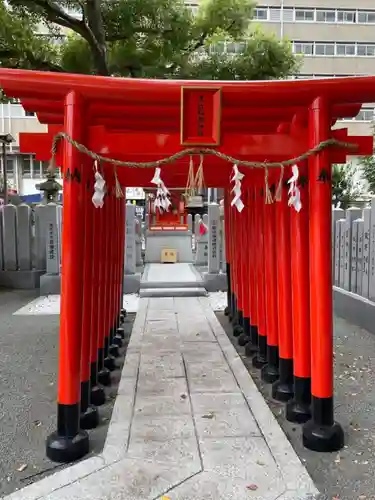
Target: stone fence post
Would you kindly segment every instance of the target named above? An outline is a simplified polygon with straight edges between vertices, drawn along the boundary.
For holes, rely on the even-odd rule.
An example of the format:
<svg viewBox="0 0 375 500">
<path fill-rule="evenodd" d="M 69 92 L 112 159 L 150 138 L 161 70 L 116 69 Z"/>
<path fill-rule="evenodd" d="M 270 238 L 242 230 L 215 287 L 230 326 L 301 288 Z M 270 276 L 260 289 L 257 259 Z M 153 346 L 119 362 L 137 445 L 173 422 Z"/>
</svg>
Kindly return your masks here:
<svg viewBox="0 0 375 500">
<path fill-rule="evenodd" d="M 126 205 L 126 217 L 125 222 L 126 226 L 125 231 L 125 274 L 135 274 L 136 270 L 136 251 L 135 228 L 135 206 L 128 202 Z"/>
<path fill-rule="evenodd" d="M 208 206 L 208 272 L 214 274 L 219 273 L 220 269 L 220 208 L 217 203 L 213 203 Z"/>
<path fill-rule="evenodd" d="M 52 274 L 56 275 L 60 273 L 60 246 L 59 244 L 60 240 L 59 235 L 60 231 L 59 224 L 60 215 L 58 205 L 51 203 L 44 207 L 45 220 L 46 224 L 45 227 L 47 232 L 46 237 L 46 270 L 47 274 Z"/>
<path fill-rule="evenodd" d="M 22 204 L 17 207 L 17 247 L 18 265 L 18 269 L 22 271 L 30 271 L 33 265 L 32 260 L 32 224 L 31 209 L 27 204 Z"/>
<path fill-rule="evenodd" d="M 16 271 L 18 268 L 17 241 L 17 207 L 11 204 L 3 206 L 2 210 L 3 216 L 3 244 L 4 266 L 4 271 Z"/>
</svg>

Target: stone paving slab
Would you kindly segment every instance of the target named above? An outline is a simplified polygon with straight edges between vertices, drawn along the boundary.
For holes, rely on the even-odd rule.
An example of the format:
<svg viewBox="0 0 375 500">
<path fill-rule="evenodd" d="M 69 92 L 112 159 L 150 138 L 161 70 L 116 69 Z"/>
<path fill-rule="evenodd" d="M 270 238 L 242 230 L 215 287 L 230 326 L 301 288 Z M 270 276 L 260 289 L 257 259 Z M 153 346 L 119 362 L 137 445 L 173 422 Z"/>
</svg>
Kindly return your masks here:
<svg viewBox="0 0 375 500">
<path fill-rule="evenodd" d="M 102 500 L 156 500 L 165 495 L 172 500 L 274 500 L 284 498 L 290 500 L 312 499 L 318 494 L 311 480 L 254 384 L 242 362 L 219 323 L 206 298 L 188 299 L 192 310 L 183 309 L 180 299 L 141 299 L 133 330 L 103 453 L 98 458 L 97 469 L 83 472 L 85 461 L 80 464 L 82 475 L 76 471 L 69 483 L 62 484 L 58 474 L 40 482 L 39 495 L 37 482 L 32 491 L 23 490 L 10 500 L 83 500 L 96 498 Z M 198 337 L 204 330 L 209 336 L 209 340 L 202 340 Z"/>
</svg>

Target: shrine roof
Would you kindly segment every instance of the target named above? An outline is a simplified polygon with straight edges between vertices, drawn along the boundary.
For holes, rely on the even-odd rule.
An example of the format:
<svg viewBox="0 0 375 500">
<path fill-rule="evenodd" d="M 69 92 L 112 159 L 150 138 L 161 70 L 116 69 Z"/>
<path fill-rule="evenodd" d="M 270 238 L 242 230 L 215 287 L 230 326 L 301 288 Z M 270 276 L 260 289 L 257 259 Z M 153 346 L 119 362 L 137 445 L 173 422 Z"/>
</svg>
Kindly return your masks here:
<svg viewBox="0 0 375 500">
<path fill-rule="evenodd" d="M 81 93 L 90 99 L 108 103 L 155 106 L 179 106 L 182 87 L 203 87 L 222 88 L 222 107 L 241 106 L 266 107 L 307 106 L 318 96 L 325 97 L 332 103 L 363 103 L 375 101 L 375 77 L 352 77 L 304 80 L 240 81 L 224 81 L 135 79 L 59 73 L 41 72 L 0 68 L 0 86 L 8 97 L 16 97 L 22 99 L 52 100 L 61 102 L 69 91 L 74 90 Z"/>
</svg>

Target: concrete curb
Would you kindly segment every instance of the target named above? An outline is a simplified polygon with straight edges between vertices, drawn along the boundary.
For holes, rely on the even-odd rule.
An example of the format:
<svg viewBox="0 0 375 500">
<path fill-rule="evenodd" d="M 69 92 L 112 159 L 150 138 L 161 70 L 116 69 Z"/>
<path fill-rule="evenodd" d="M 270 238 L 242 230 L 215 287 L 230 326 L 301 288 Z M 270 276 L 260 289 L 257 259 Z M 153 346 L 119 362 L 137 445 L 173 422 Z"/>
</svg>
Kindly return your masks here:
<svg viewBox="0 0 375 500">
<path fill-rule="evenodd" d="M 321 497 L 311 478 L 278 423 L 248 372 L 240 357 L 221 326 L 215 314 L 206 298 L 199 298 L 214 334 L 234 375 L 240 388 L 248 402 L 251 411 L 286 482 L 288 490 L 277 500 L 317 500 Z"/>
<path fill-rule="evenodd" d="M 334 307 L 334 311 L 336 315 L 355 325 L 368 331 L 371 333 L 375 334 L 375 302 L 361 296 L 338 287 L 334 286 L 333 289 Z"/>
</svg>

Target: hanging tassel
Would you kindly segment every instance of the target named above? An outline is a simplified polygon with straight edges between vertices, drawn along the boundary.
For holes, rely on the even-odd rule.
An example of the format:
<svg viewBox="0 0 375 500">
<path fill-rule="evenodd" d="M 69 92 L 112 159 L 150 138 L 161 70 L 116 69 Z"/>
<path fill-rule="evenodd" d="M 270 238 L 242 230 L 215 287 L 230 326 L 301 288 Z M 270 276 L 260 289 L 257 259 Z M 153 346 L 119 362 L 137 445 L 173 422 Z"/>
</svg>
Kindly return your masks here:
<svg viewBox="0 0 375 500">
<path fill-rule="evenodd" d="M 280 202 L 282 198 L 283 179 L 284 177 L 284 165 L 281 165 L 279 181 L 277 186 L 275 198 L 275 201 Z"/>
<path fill-rule="evenodd" d="M 185 194 L 185 198 L 186 200 L 191 197 L 195 196 L 196 192 L 195 180 L 194 169 L 194 165 L 193 158 L 194 157 L 190 156 L 189 166 L 189 170 L 186 187 Z"/>
<path fill-rule="evenodd" d="M 301 199 L 300 190 L 297 184 L 299 176 L 299 169 L 297 165 L 292 166 L 292 177 L 287 181 L 290 186 L 288 192 L 289 196 L 288 205 L 293 206 L 296 211 L 300 212 L 302 205 Z"/>
<path fill-rule="evenodd" d="M 234 174 L 230 182 L 234 182 L 234 186 L 232 190 L 233 194 L 234 192 L 234 197 L 231 202 L 231 206 L 235 206 L 237 208 L 238 212 L 242 212 L 244 205 L 241 198 L 242 191 L 241 190 L 241 182 L 244 176 L 245 175 L 238 171 L 238 167 L 235 163 L 235 165 L 233 165 L 233 172 Z"/>
<path fill-rule="evenodd" d="M 274 200 L 273 199 L 272 194 L 270 190 L 269 183 L 269 173 L 268 168 L 269 167 L 265 166 L 265 204 L 272 204 Z"/>
<path fill-rule="evenodd" d="M 96 208 L 102 208 L 104 204 L 104 200 L 106 189 L 106 184 L 104 179 L 100 173 L 98 169 L 98 164 L 97 160 L 95 160 L 94 165 L 95 175 L 94 173 L 95 180 L 94 189 L 94 193 L 92 197 L 92 202 Z"/>
<path fill-rule="evenodd" d="M 197 171 L 195 179 L 195 185 L 196 189 L 201 190 L 204 188 L 204 174 L 203 167 L 204 157 L 202 153 L 200 156 L 200 162 Z"/>
<path fill-rule="evenodd" d="M 117 168 L 115 165 L 114 170 L 115 184 L 114 189 L 115 197 L 118 199 L 124 198 L 124 194 L 121 186 L 118 179 L 117 172 Z"/>
</svg>

